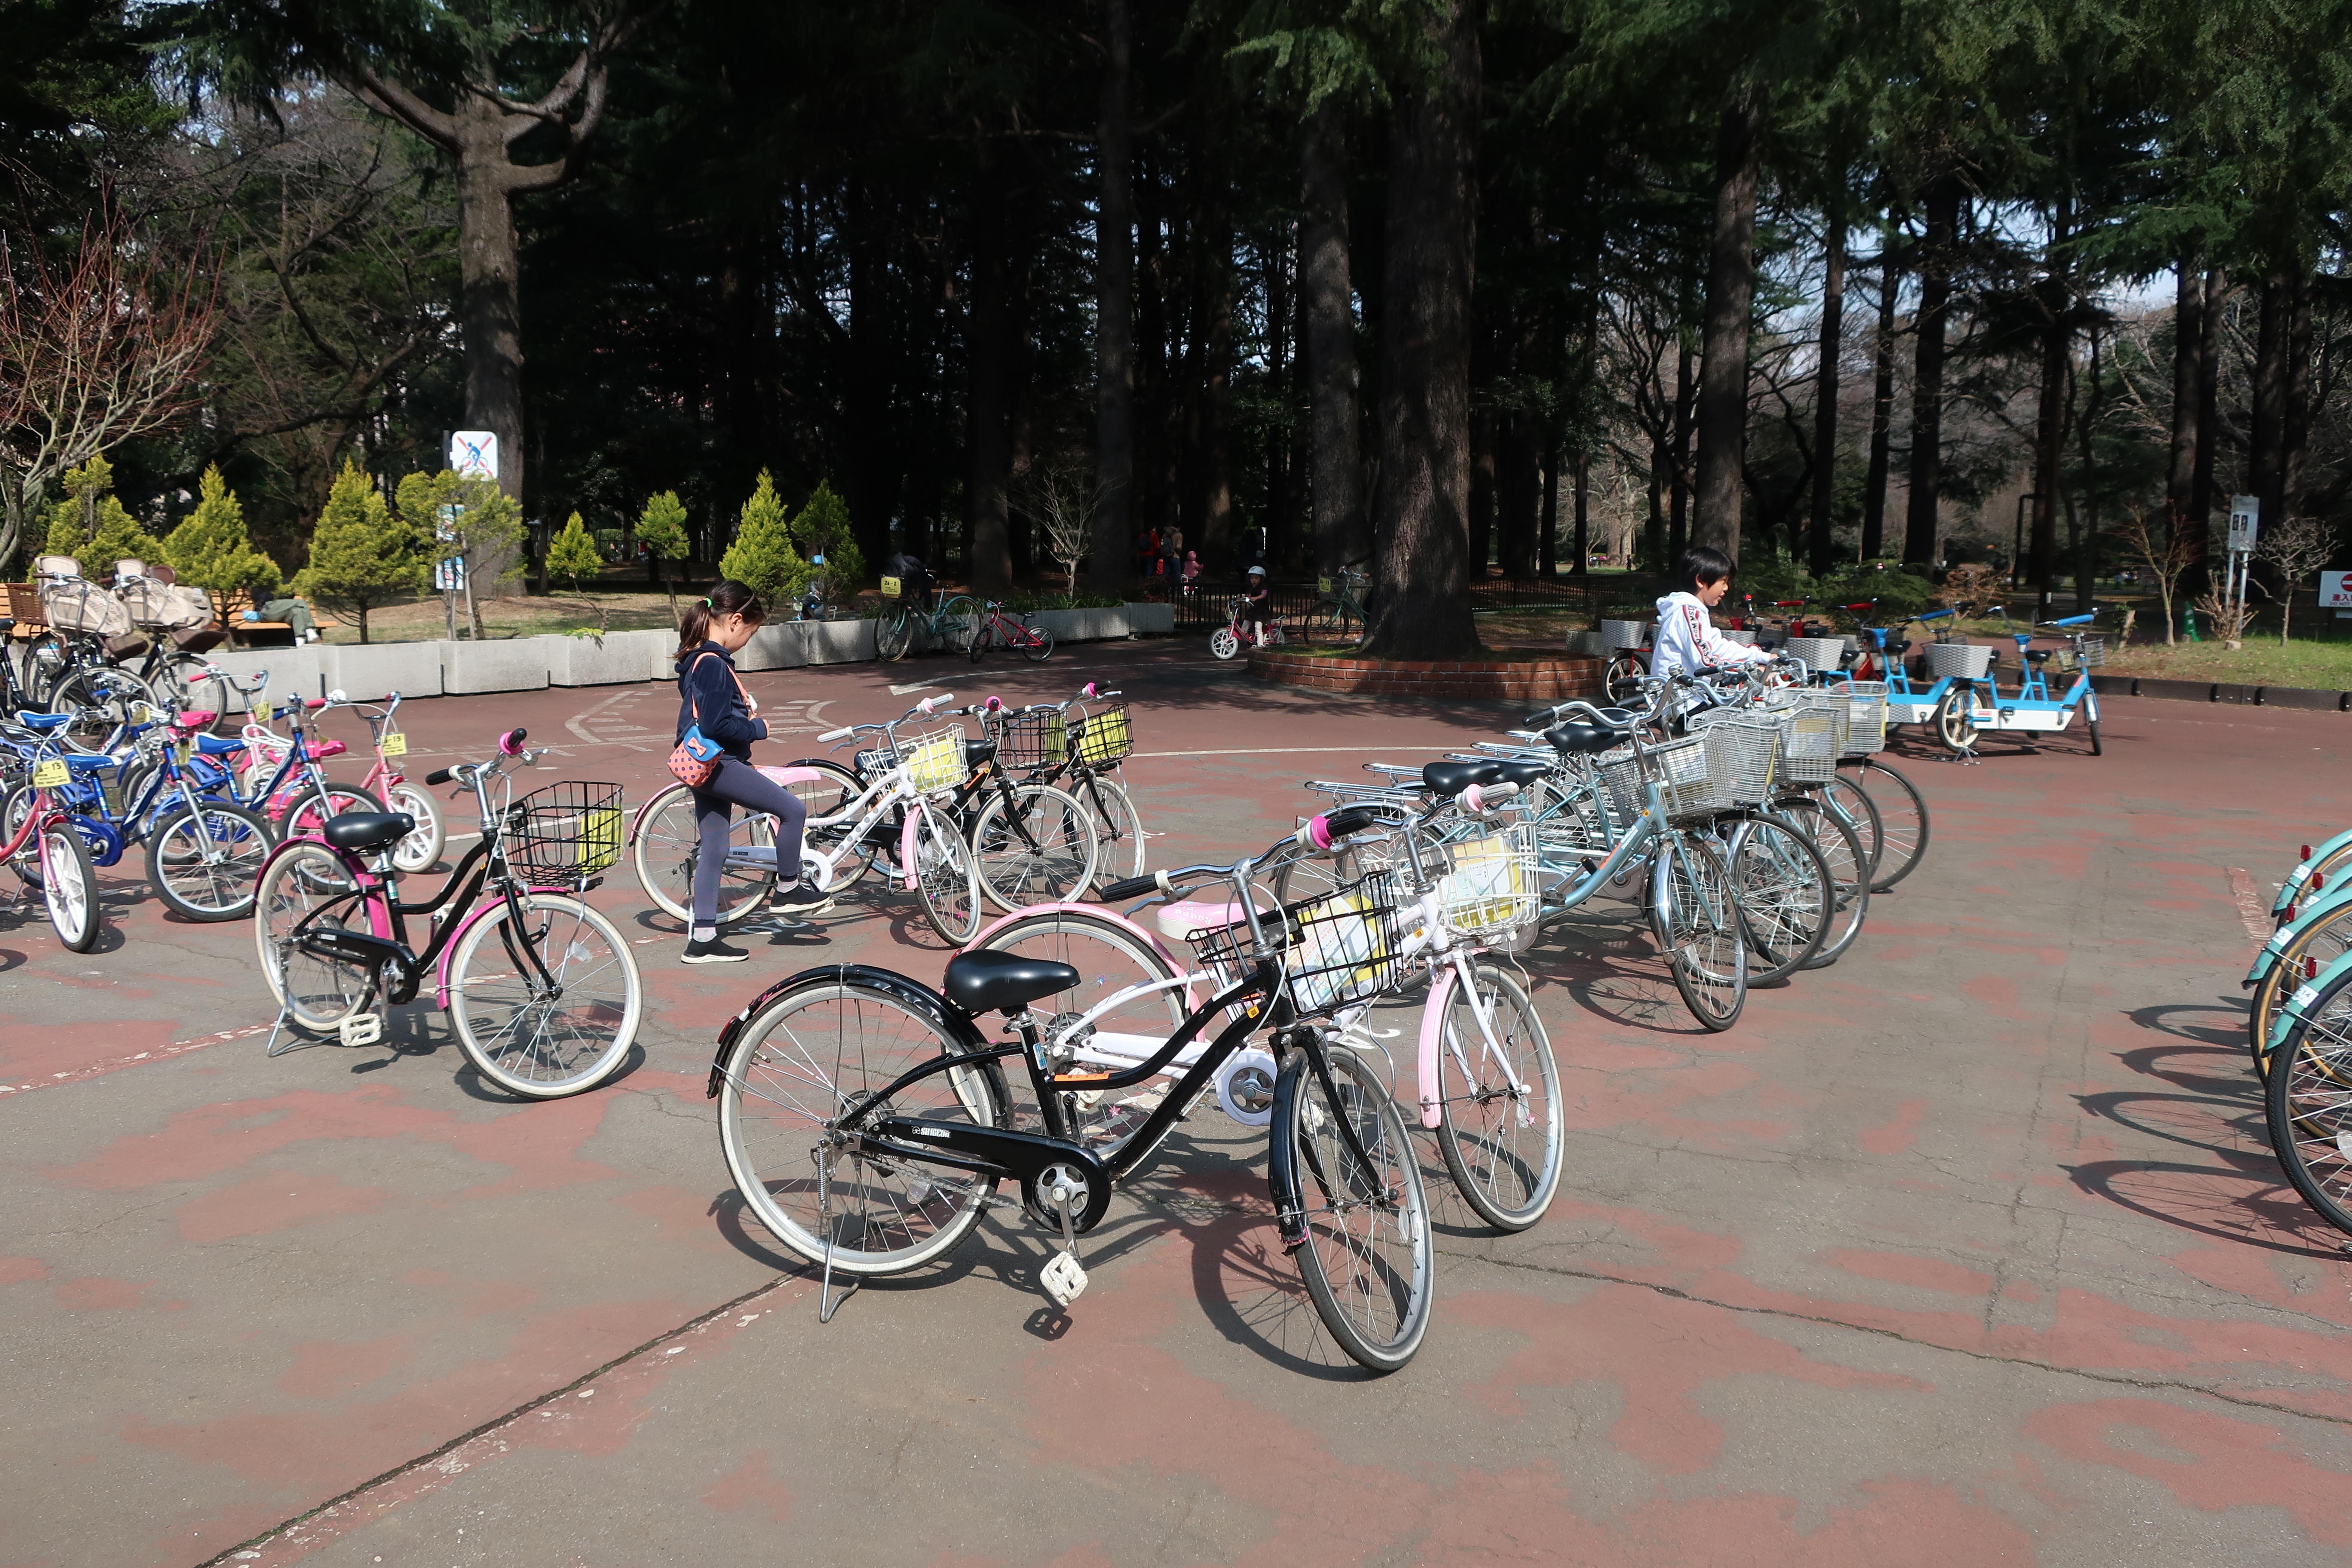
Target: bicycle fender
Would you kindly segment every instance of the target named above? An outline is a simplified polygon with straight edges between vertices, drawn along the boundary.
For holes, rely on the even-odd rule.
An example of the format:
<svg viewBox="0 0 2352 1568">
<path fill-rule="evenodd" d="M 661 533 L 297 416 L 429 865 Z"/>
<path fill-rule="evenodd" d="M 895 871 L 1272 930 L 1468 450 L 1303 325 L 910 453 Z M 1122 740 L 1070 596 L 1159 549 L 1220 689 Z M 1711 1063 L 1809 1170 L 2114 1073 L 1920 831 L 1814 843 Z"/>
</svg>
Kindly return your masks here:
<svg viewBox="0 0 2352 1568">
<path fill-rule="evenodd" d="M 2268 974 L 2286 948 L 2300 933 L 2352 900 L 2352 884 L 2347 884 L 2324 894 L 2297 912 L 2295 918 L 2277 927 L 2254 958 L 2242 984 L 2246 988 L 2260 984 Z"/>
<path fill-rule="evenodd" d="M 2295 900 L 2316 866 L 2352 843 L 2352 829 L 2347 829 L 2334 836 L 2314 847 L 2310 856 L 2296 865 L 2284 881 L 2274 899 L 2271 912 L 2274 918 L 2280 916 Z"/>
<path fill-rule="evenodd" d="M 905 891 L 916 890 L 918 883 L 915 847 L 918 823 L 922 814 L 919 807 L 910 805 L 904 813 L 901 827 L 900 865 Z"/>
<path fill-rule="evenodd" d="M 1441 1098 L 1438 1092 L 1439 1076 L 1439 1053 L 1442 1047 L 1443 1020 L 1452 990 L 1457 983 L 1457 974 L 1450 963 L 1437 971 L 1432 978 L 1422 1017 L 1417 1067 L 1420 1123 L 1424 1129 L 1436 1130 L 1442 1123 Z"/>
<path fill-rule="evenodd" d="M 1117 926 L 1139 940 L 1171 965 L 1174 974 L 1188 973 L 1189 964 L 1175 958 L 1157 932 L 1105 905 L 1059 901 L 1027 906 L 998 918 L 982 929 L 961 952 L 971 952 L 982 949 L 996 931 L 1012 923 L 1042 913 L 1075 913 L 1086 915 Z M 1183 994 L 1188 1013 L 1196 1004 L 1193 987 L 1187 985 Z"/>
<path fill-rule="evenodd" d="M 443 947 L 436 963 L 436 1004 L 445 1011 L 448 1008 L 449 978 L 452 958 L 467 931 L 473 926 L 504 907 L 503 898 L 486 895 L 481 902 L 466 916 Z M 523 895 L 550 894 L 564 897 L 573 897 L 571 888 L 556 886 L 530 886 L 523 889 Z"/>
<path fill-rule="evenodd" d="M 1268 1189 L 1276 1214 L 1280 1242 L 1286 1253 L 1295 1252 L 1307 1242 L 1306 1207 L 1300 1173 L 1292 1140 L 1276 1135 L 1268 1140 Z M 1290 1051 L 1277 1077 L 1271 1126 L 1277 1128 L 1290 1127 L 1301 1080 L 1311 1068 L 1305 1049 Z"/>
<path fill-rule="evenodd" d="M 2315 978 L 2300 986 L 2279 1010 L 2265 1048 L 2265 1054 L 2273 1054 L 2293 1028 L 2304 1023 L 2323 1001 L 2338 988 L 2347 975 L 2352 975 L 2352 951 L 2334 961 Z"/>
<path fill-rule="evenodd" d="M 989 1044 L 971 1019 L 920 982 L 897 972 L 868 965 L 852 964 L 810 968 L 771 984 L 723 1026 L 718 1038 L 705 1098 L 716 1098 L 723 1082 L 726 1059 L 744 1025 L 765 1007 L 795 987 L 820 983 L 865 984 L 883 992 L 935 1025 L 964 1048 L 972 1052 L 989 1049 Z"/>
</svg>

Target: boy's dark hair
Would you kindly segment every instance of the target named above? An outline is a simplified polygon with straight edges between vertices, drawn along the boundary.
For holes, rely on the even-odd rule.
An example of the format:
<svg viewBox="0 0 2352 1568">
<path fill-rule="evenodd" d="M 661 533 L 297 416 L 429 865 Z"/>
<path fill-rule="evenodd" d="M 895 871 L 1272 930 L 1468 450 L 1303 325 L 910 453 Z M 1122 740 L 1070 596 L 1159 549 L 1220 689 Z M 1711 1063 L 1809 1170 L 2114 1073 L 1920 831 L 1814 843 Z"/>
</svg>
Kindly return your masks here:
<svg viewBox="0 0 2352 1568">
<path fill-rule="evenodd" d="M 688 606 L 680 615 L 680 646 L 677 658 L 683 659 L 706 640 L 710 624 L 715 616 L 740 614 L 753 626 L 764 624 L 765 609 L 758 595 L 742 583 L 724 579 L 711 588 L 706 595 Z"/>
<path fill-rule="evenodd" d="M 1679 565 L 1675 584 L 1678 591 L 1696 594 L 1697 588 L 1731 577 L 1735 570 L 1735 563 L 1723 553 L 1708 546 L 1694 546 L 1685 552 Z"/>
</svg>

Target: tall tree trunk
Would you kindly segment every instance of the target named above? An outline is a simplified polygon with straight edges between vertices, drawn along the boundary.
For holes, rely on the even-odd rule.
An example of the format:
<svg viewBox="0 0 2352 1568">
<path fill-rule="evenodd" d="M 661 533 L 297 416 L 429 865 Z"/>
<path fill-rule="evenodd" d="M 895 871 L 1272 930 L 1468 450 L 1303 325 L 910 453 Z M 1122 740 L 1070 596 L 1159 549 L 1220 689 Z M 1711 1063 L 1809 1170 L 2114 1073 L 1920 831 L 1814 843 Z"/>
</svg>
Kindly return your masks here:
<svg viewBox="0 0 2352 1568">
<path fill-rule="evenodd" d="M 1739 551 L 1743 459 L 1748 413 L 1748 354 L 1754 289 L 1753 247 L 1763 116 L 1761 88 L 1749 82 L 1737 89 L 1722 108 L 1717 140 L 1714 212 L 1706 288 L 1701 381 L 1696 418 L 1698 448 L 1693 543 L 1714 547 L 1736 561 Z"/>
<path fill-rule="evenodd" d="M 1496 444 L 1498 416 L 1489 398 L 1478 398 L 1475 389 L 1470 425 L 1469 558 L 1471 581 L 1484 582 L 1493 553 L 1496 497 Z M 1491 388 L 1495 375 L 1492 331 L 1481 331 L 1477 337 L 1488 352 L 1482 353 L 1474 348 L 1470 374 L 1472 388 Z"/>
<path fill-rule="evenodd" d="M 2268 531 L 2284 520 L 2285 442 L 2290 381 L 2289 344 L 2294 269 L 2291 266 L 2274 266 L 2263 279 L 2252 382 L 2247 472 L 2248 490 L 2260 500 L 2259 529 Z"/>
<path fill-rule="evenodd" d="M 2166 496 L 2168 538 L 2191 542 L 2195 553 L 2189 571 L 2194 574 L 2203 567 L 2206 537 L 2202 521 L 2192 510 L 2201 432 L 2198 417 L 2200 358 L 2203 347 L 2203 274 L 2186 255 L 2177 263 L 2171 415 Z"/>
<path fill-rule="evenodd" d="M 2305 509 L 2305 470 L 2312 409 L 2312 274 L 2309 266 L 2299 263 L 2292 268 L 2285 330 L 2286 384 L 2281 442 L 2280 476 L 2281 510 L 2276 515 L 2279 523 L 2302 515 Z"/>
<path fill-rule="evenodd" d="M 1538 544 L 1537 573 L 1548 581 L 1558 574 L 1558 551 L 1559 492 L 1560 453 L 1557 437 L 1546 440 L 1539 465 L 1540 502 L 1538 527 Z"/>
<path fill-rule="evenodd" d="M 1884 554 L 1884 527 L 1891 462 L 1891 434 L 1894 407 L 1895 335 L 1901 272 L 1895 255 L 1892 226 L 1883 235 L 1881 272 L 1878 289 L 1878 317 L 1874 342 L 1874 381 L 1869 448 L 1858 559 L 1878 559 Z"/>
<path fill-rule="evenodd" d="M 2196 398 L 2198 442 L 2189 503 L 2201 562 L 2210 552 L 2210 519 L 2216 502 L 2215 472 L 2221 444 L 2219 390 L 2222 331 L 2231 286 L 2224 269 L 2215 266 L 2206 270 L 2200 323 L 2200 336 Z"/>
<path fill-rule="evenodd" d="M 2077 614 L 2095 610 L 2095 578 L 2100 527 L 2100 499 L 2105 487 L 2095 468 L 2095 436 L 2105 400 L 2102 374 L 2102 342 L 2095 321 L 2087 331 L 2089 391 L 2079 416 L 2073 416 L 2074 398 L 2070 391 L 2069 406 L 2078 437 L 2082 479 L 2081 526 L 2072 541 L 2075 606 Z"/>
<path fill-rule="evenodd" d="M 1128 0 L 1104 0 L 1104 60 L 1097 147 L 1099 186 L 1097 228 L 1097 467 L 1088 584 L 1097 591 L 1125 593 L 1131 574 L 1135 385 L 1133 335 L 1133 216 L 1130 197 L 1131 157 L 1129 96 L 1131 43 Z"/>
<path fill-rule="evenodd" d="M 2035 447 L 2035 495 L 2029 547 L 2030 565 L 2024 581 L 2046 597 L 2053 588 L 2057 558 L 2056 519 L 2062 484 L 2065 438 L 2074 394 L 2071 357 L 2073 289 L 2060 258 L 2071 226 L 2072 205 L 2062 199 L 2052 217 L 2045 275 L 2036 291 L 2040 300 L 2042 349 Z"/>
<path fill-rule="evenodd" d="M 464 339 L 465 414 L 469 428 L 492 432 L 499 441 L 500 489 L 520 501 L 523 492 L 523 362 L 520 331 L 519 257 L 501 111 L 492 100 L 467 98 L 457 118 L 457 179 L 461 309 Z"/>
<path fill-rule="evenodd" d="M 1468 0 L 1451 0 L 1430 30 L 1439 60 L 1427 80 L 1401 99 L 1393 127 L 1383 300 L 1380 475 L 1374 501 L 1378 596 L 1367 649 L 1377 658 L 1441 658 L 1468 656 L 1479 647 L 1468 591 L 1467 545 L 1469 381 L 1476 216 L 1475 173 L 1482 74 L 1476 9 Z"/>
<path fill-rule="evenodd" d="M 1255 542 L 1244 550 L 1235 537 L 1236 518 L 1231 480 L 1234 295 L 1234 230 L 1222 190 L 1200 226 L 1201 244 L 1197 258 L 1200 281 L 1194 331 L 1200 349 L 1199 421 L 1195 458 L 1201 537 L 1222 557 L 1230 557 L 1244 566 L 1256 560 Z M 1233 554 L 1238 549 L 1248 560 Z"/>
<path fill-rule="evenodd" d="M 1678 339 L 1671 455 L 1672 462 L 1667 559 L 1660 563 L 1664 569 L 1672 570 L 1689 542 L 1689 521 L 1692 489 L 1692 453 L 1696 389 L 1695 379 L 1695 355 L 1687 338 Z"/>
<path fill-rule="evenodd" d="M 1654 571 L 1671 570 L 1674 557 L 1670 552 L 1665 492 L 1673 466 L 1672 444 L 1664 433 L 1653 435 L 1647 489 L 1647 505 L 1643 548 Z"/>
<path fill-rule="evenodd" d="M 1843 205 L 1834 205 L 1826 217 L 1827 242 L 1816 395 L 1813 483 L 1807 541 L 1810 569 L 1818 578 L 1830 571 L 1832 551 L 1832 519 L 1835 490 L 1843 305 L 1845 263 L 1845 225 Z"/>
<path fill-rule="evenodd" d="M 1138 241 L 1134 496 L 1129 525 L 1167 528 L 1178 519 L 1171 467 L 1173 447 L 1170 438 L 1170 354 L 1169 299 L 1171 284 L 1161 232 L 1162 184 L 1149 154 L 1137 159 L 1136 208 Z"/>
<path fill-rule="evenodd" d="M 1007 525 L 1011 428 L 1008 396 L 1010 304 L 1005 210 L 1006 184 L 992 153 L 983 147 L 973 193 L 973 255 L 966 348 L 968 383 L 966 403 L 968 574 L 974 592 L 999 595 L 1010 590 L 1013 576 Z"/>
<path fill-rule="evenodd" d="M 877 572 L 890 552 L 891 523 L 904 481 L 903 463 L 906 452 L 889 374 L 897 359 L 888 342 L 898 315 L 889 296 L 889 274 L 882 255 L 881 223 L 872 209 L 872 195 L 862 178 L 851 181 L 848 196 L 851 319 L 845 378 L 849 504 L 854 534 L 865 560 Z"/>
<path fill-rule="evenodd" d="M 1574 473 L 1574 553 L 1570 574 L 1588 580 L 1591 546 L 1589 533 L 1589 492 L 1590 454 L 1580 447 L 1578 451 Z"/>
<path fill-rule="evenodd" d="M 1293 317 L 1286 230 L 1276 229 L 1268 238 L 1263 251 L 1262 287 L 1266 303 L 1265 337 L 1267 390 L 1277 398 L 1286 395 L 1291 367 L 1290 339 Z M 1295 552 L 1290 550 L 1289 439 L 1287 421 L 1271 421 L 1263 432 L 1265 473 L 1264 518 L 1268 532 L 1268 564 L 1287 563 Z"/>
<path fill-rule="evenodd" d="M 1933 564 L 1937 548 L 1940 469 L 1940 441 L 1946 331 L 1961 190 L 1958 178 L 1947 176 L 1931 189 L 1925 203 L 1926 228 L 1921 257 L 1922 299 L 1917 319 L 1910 470 L 1903 560 L 1906 563 Z"/>
</svg>

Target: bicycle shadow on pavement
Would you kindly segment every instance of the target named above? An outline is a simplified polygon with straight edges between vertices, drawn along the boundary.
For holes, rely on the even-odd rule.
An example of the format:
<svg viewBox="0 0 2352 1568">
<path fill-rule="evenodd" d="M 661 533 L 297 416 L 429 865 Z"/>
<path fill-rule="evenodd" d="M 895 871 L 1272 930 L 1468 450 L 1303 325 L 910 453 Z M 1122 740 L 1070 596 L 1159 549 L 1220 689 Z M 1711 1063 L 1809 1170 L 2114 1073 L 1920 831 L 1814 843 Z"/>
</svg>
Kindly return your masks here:
<svg viewBox="0 0 2352 1568">
<path fill-rule="evenodd" d="M 1691 1015 L 1640 910 L 1630 908 L 1608 908 L 1590 914 L 1572 913 L 1547 927 L 1519 961 L 1530 978 L 1544 991 L 1563 993 L 1586 1014 L 1628 1028 L 1653 1034 L 1699 1036 L 1707 1033 Z"/>
</svg>

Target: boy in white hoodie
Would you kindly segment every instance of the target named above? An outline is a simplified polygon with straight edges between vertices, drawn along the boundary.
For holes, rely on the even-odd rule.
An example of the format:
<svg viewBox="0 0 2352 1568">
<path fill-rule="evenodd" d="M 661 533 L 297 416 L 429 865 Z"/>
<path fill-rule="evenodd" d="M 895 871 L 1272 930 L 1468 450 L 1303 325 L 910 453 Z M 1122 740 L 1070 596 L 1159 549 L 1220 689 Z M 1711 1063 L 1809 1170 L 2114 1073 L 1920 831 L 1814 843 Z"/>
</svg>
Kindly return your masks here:
<svg viewBox="0 0 2352 1568">
<path fill-rule="evenodd" d="M 1709 610 L 1723 599 L 1730 584 L 1733 564 L 1723 553 L 1706 546 L 1690 548 L 1681 561 L 1677 589 L 1656 601 L 1658 619 L 1650 674 L 1654 677 L 1700 671 L 1770 658 L 1768 651 L 1730 641 L 1712 627 Z"/>
</svg>

